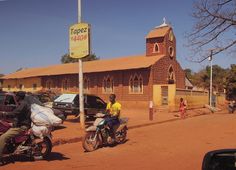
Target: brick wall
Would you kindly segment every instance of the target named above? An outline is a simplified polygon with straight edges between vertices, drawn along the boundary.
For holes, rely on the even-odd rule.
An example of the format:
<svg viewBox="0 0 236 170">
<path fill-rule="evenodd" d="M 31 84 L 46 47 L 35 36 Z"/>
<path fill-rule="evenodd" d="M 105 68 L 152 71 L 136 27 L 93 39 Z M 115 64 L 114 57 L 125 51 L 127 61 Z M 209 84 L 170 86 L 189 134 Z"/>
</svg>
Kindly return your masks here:
<svg viewBox="0 0 236 170">
<path fill-rule="evenodd" d="M 165 49 L 164 41 L 164 37 L 157 37 L 159 38 L 154 38 L 146 39 L 146 56 L 151 56 L 159 54 L 165 54 L 166 50 Z M 153 50 L 155 43 L 158 43 L 159 48 L 159 52 L 157 53 L 153 53 Z"/>
<path fill-rule="evenodd" d="M 167 81 L 168 75 L 168 70 L 171 65 L 173 67 L 175 80 L 176 86 L 178 88 L 185 88 L 185 74 L 179 63 L 178 63 L 176 59 L 171 59 L 171 58 L 167 56 L 165 57 L 164 57 L 158 61 L 152 66 L 153 74 L 153 84 L 168 84 L 168 79 Z"/>
<path fill-rule="evenodd" d="M 52 82 L 51 87 L 50 91 L 51 90 L 52 90 L 56 92 L 63 92 L 62 88 L 62 84 L 63 80 L 67 79 L 69 83 L 69 87 L 68 92 L 75 92 L 79 89 L 77 88 L 78 86 L 78 75 L 70 74 L 68 75 L 62 75 L 50 76 L 46 76 L 42 77 L 42 84 L 43 90 L 48 90 L 46 85 L 48 81 L 51 81 Z"/>
<path fill-rule="evenodd" d="M 153 38 L 146 39 L 146 56 L 161 55 L 169 56 L 169 48 L 170 46 L 173 47 L 174 53 L 174 58 L 176 58 L 176 40 L 174 35 L 173 40 L 174 41 L 170 41 L 169 38 L 169 32 L 170 32 L 169 30 L 166 34 L 166 36 L 162 37 L 158 37 L 158 34 L 157 37 Z M 159 52 L 155 53 L 153 53 L 153 48 L 154 50 L 155 43 L 157 43 L 159 47 Z M 171 28 L 170 30 L 172 30 Z"/>
<path fill-rule="evenodd" d="M 135 69 L 131 70 L 113 71 L 109 72 L 91 73 L 85 73 L 83 76 L 89 79 L 90 86 L 89 91 L 90 94 L 94 94 L 99 96 L 103 99 L 107 101 L 109 97 L 110 93 L 104 93 L 103 90 L 103 83 L 104 77 L 105 77 L 109 76 L 113 78 L 114 82 L 114 92 L 117 96 L 117 100 L 126 102 L 131 101 L 139 101 L 141 102 L 150 100 L 152 96 L 152 79 L 150 73 L 150 68 L 145 68 L 147 69 Z M 79 91 L 78 86 L 78 75 L 72 74 L 73 75 L 68 75 L 48 76 L 42 77 L 42 85 L 44 90 L 47 90 L 46 86 L 46 82 L 48 81 L 52 81 L 53 83 L 51 90 L 56 91 L 61 93 L 66 92 L 77 92 Z M 129 91 L 129 84 L 130 76 L 135 74 L 140 75 L 141 75 L 143 79 L 143 93 L 141 94 L 130 94 Z M 69 87 L 67 91 L 63 91 L 62 88 L 62 83 L 63 79 L 68 79 L 69 81 Z"/>
<path fill-rule="evenodd" d="M 116 71 L 105 72 L 93 73 L 84 73 L 84 77 L 88 78 L 90 86 L 89 91 L 90 94 L 94 94 L 99 96 L 104 100 L 108 101 L 109 93 L 107 94 L 103 92 L 103 83 L 104 77 L 111 76 L 114 80 L 114 92 L 117 96 L 117 100 L 126 102 L 131 101 L 136 101 L 143 102 L 152 100 L 153 92 L 153 84 L 168 84 L 167 78 L 168 76 L 168 70 L 170 65 L 172 65 L 174 71 L 176 86 L 178 88 L 185 88 L 185 76 L 184 72 L 179 64 L 176 60 L 169 57 L 164 57 L 158 61 L 150 68 L 137 69 Z M 60 92 L 78 92 L 78 74 L 71 74 L 73 75 L 68 75 L 48 76 L 42 77 L 42 86 L 46 91 L 46 82 L 50 79 L 53 83 L 51 90 L 54 90 Z M 129 82 L 131 75 L 135 75 L 133 74 L 141 75 L 143 79 L 143 94 L 131 94 L 129 91 Z M 62 91 L 62 83 L 63 79 L 69 79 L 69 86 L 68 91 Z"/>
</svg>

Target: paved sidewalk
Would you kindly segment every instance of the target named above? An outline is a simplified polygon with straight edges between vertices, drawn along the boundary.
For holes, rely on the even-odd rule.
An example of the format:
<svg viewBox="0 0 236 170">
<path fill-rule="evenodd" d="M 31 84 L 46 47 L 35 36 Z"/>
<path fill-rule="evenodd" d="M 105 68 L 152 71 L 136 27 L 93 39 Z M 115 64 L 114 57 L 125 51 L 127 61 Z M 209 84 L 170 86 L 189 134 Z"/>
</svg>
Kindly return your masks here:
<svg viewBox="0 0 236 170">
<path fill-rule="evenodd" d="M 127 117 L 129 118 L 128 127 L 130 130 L 141 127 L 146 126 L 174 121 L 180 120 L 179 115 L 178 117 L 179 112 L 158 112 L 154 109 L 153 120 L 149 120 L 149 110 L 140 109 L 138 110 L 127 110 L 123 109 L 122 112 L 121 117 Z M 53 144 L 54 146 L 62 144 L 78 142 L 82 140 L 82 137 L 84 133 L 82 130 L 80 126 L 79 118 L 75 118 L 74 116 L 68 116 L 67 120 L 59 127 L 54 131 L 52 132 L 53 138 Z M 199 108 L 201 109 L 188 110 L 187 113 L 187 118 L 211 113 L 208 109 L 204 108 Z"/>
</svg>

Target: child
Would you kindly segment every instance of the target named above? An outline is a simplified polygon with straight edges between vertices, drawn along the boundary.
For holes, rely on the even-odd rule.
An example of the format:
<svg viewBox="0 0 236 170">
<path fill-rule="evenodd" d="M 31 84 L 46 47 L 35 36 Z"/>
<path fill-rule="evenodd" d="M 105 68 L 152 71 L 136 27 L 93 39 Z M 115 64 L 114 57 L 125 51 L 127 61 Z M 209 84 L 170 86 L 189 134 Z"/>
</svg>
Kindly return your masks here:
<svg viewBox="0 0 236 170">
<path fill-rule="evenodd" d="M 183 98 L 180 98 L 180 105 L 179 106 L 180 116 L 183 120 L 185 118 L 186 108 L 186 104 L 185 103 L 187 102 L 184 102 Z"/>
</svg>

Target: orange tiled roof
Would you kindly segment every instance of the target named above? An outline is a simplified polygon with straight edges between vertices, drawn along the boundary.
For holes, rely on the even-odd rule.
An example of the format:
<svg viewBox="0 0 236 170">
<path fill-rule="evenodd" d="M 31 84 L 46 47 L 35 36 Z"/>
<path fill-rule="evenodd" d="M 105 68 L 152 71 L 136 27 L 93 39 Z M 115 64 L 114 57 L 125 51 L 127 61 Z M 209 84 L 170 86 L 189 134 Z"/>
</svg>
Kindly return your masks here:
<svg viewBox="0 0 236 170">
<path fill-rule="evenodd" d="M 106 71 L 125 70 L 132 69 L 145 68 L 149 67 L 159 60 L 161 58 L 165 56 L 161 55 L 147 57 L 144 55 L 140 55 L 142 56 L 133 56 L 109 59 L 99 60 L 84 62 L 83 65 L 83 73 L 102 72 Z M 79 68 L 78 63 L 68 63 L 70 64 L 65 64 L 53 65 L 45 67 L 35 68 L 30 68 L 26 69 L 6 75 L 6 76 L 2 77 L 2 79 L 12 79 L 27 78 L 31 77 L 48 76 L 56 75 L 71 74 L 78 74 L 78 72 Z"/>
<path fill-rule="evenodd" d="M 148 38 L 163 37 L 166 35 L 170 28 L 169 26 L 165 26 L 163 27 L 159 27 L 155 28 L 149 32 L 147 36 L 145 37 Z"/>
</svg>

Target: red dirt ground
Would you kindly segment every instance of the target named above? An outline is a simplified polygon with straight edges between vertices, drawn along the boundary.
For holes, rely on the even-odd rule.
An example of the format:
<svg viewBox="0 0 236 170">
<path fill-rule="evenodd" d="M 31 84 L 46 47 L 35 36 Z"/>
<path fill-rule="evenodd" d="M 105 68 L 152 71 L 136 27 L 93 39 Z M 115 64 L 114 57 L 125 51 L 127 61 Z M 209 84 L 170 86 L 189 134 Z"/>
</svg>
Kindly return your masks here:
<svg viewBox="0 0 236 170">
<path fill-rule="evenodd" d="M 27 169 L 40 170 L 44 169 L 51 170 L 78 169 L 84 169 L 88 170 L 93 169 L 99 170 L 108 169 L 129 169 L 142 170 L 146 169 L 171 170 L 197 170 L 201 169 L 202 158 L 207 151 L 225 148 L 236 148 L 236 114 L 216 113 L 214 114 L 206 115 L 159 124 L 136 128 L 132 129 L 128 131 L 128 141 L 124 144 L 113 147 L 104 147 L 90 153 L 84 153 L 81 142 L 70 144 L 60 145 L 53 148 L 53 152 L 49 161 L 21 162 L 11 163 L 0 168 L 2 170 L 23 170 Z"/>
</svg>

